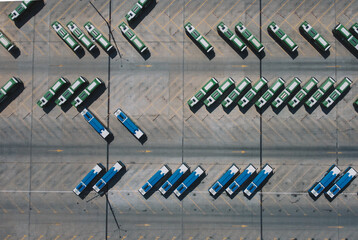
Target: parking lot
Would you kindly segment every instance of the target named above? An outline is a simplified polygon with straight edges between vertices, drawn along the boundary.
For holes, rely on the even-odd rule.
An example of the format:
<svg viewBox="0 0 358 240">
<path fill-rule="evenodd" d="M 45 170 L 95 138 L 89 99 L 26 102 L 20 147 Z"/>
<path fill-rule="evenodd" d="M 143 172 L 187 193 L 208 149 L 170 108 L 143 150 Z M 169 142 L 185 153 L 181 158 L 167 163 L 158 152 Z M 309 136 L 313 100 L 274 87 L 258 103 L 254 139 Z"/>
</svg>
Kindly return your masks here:
<svg viewBox="0 0 358 240">
<path fill-rule="evenodd" d="M 353 103 L 358 96 L 357 79 L 357 58 L 332 35 L 332 30 L 339 21 L 348 28 L 357 21 L 358 0 L 333 1 L 287 0 L 202 0 L 157 0 L 134 30 L 149 48 L 149 57 L 142 57 L 122 35 L 118 27 L 135 1 L 95 0 L 91 1 L 46 0 L 19 29 L 7 16 L 19 2 L 0 2 L 0 27 L 20 48 L 20 55 L 15 59 L 4 48 L 0 48 L 1 86 L 12 76 L 20 77 L 25 87 L 14 100 L 0 105 L 0 183 L 0 239 L 169 239 L 173 240 L 242 239 L 355 239 L 357 234 L 358 209 L 358 184 L 357 179 L 331 203 L 323 194 L 316 202 L 307 194 L 307 190 L 318 180 L 333 163 L 343 170 L 350 166 L 358 169 L 357 155 L 358 119 Z M 238 84 L 246 75 L 255 83 L 263 75 L 270 85 L 280 76 L 287 84 L 296 76 L 302 80 L 301 87 L 314 75 L 321 84 L 330 75 L 338 82 L 347 77 L 354 81 L 350 89 L 334 107 L 328 110 L 320 106 L 311 111 L 303 106 L 293 110 L 286 106 L 279 110 L 269 107 L 262 112 L 252 106 L 244 110 L 236 106 L 227 111 L 220 105 L 208 108 L 204 105 L 195 110 L 189 108 L 187 101 L 213 76 L 221 83 L 231 76 Z M 61 75 L 73 83 L 81 75 L 91 81 L 96 77 L 103 79 L 105 87 L 94 94 L 87 106 L 113 134 L 114 140 L 108 144 L 97 134 L 74 107 L 62 108 L 56 106 L 43 110 L 35 104 Z M 199 165 L 205 169 L 206 176 L 194 190 L 181 201 L 173 193 L 166 199 L 158 191 L 146 199 L 137 191 L 163 164 L 167 164 L 174 172 L 183 161 L 193 170 Z M 268 162 L 274 169 L 274 173 L 265 186 L 250 200 L 241 191 L 232 199 L 224 192 L 215 200 L 208 192 L 208 188 L 234 163 L 243 170 L 250 162 L 259 169 Z M 83 25 L 89 20 L 111 41 L 116 50 L 116 56 L 110 56 L 99 46 L 99 56 L 94 57 L 86 49 L 83 57 L 78 57 L 57 35 L 50 25 L 57 20 L 64 25 L 72 19 L 84 31 Z M 116 185 L 103 197 L 91 192 L 83 201 L 71 191 L 96 163 L 101 162 L 108 170 L 118 159 L 126 165 L 127 171 Z M 232 30 L 240 20 L 265 45 L 265 54 L 259 58 L 250 48 L 246 54 L 238 54 L 218 35 L 216 27 L 223 20 Z M 298 27 L 305 19 L 331 43 L 330 54 L 323 56 L 299 32 Z M 268 35 L 267 26 L 273 20 L 299 45 L 297 57 L 292 57 Z M 186 34 L 183 25 L 189 21 L 214 47 L 215 56 L 210 60 Z M 148 138 L 142 145 L 112 114 L 119 107 L 124 110 L 146 134 Z"/>
</svg>

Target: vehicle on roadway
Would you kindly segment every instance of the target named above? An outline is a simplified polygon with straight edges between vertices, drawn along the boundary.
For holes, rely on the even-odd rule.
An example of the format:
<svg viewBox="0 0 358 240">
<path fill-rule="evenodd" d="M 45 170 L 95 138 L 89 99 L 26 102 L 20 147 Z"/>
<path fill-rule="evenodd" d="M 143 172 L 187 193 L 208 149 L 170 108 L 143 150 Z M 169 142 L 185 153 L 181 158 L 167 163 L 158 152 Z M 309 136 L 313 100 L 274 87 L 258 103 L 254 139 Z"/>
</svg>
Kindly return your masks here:
<svg viewBox="0 0 358 240">
<path fill-rule="evenodd" d="M 235 84 L 235 81 L 230 77 L 222 83 L 208 98 L 204 100 L 204 104 L 208 107 L 212 105 L 214 103 L 231 87 Z"/>
<path fill-rule="evenodd" d="M 352 82 L 348 77 L 345 77 L 338 85 L 335 89 L 322 103 L 326 108 L 328 108 L 335 102 L 336 102 L 339 97 L 340 96 L 349 88 Z"/>
<path fill-rule="evenodd" d="M 248 77 L 244 77 L 244 78 L 231 93 L 229 93 L 227 97 L 221 103 L 224 108 L 229 107 L 232 103 L 237 101 L 240 94 L 244 92 L 251 83 L 251 81 Z"/>
<path fill-rule="evenodd" d="M 276 94 L 278 90 L 280 90 L 283 85 L 284 85 L 285 81 L 280 77 L 281 78 L 278 78 L 264 94 L 256 101 L 256 105 L 258 108 L 262 108 L 267 102 L 269 102 L 272 97 Z"/>
<path fill-rule="evenodd" d="M 96 28 L 95 27 L 89 20 L 84 26 L 85 28 L 95 41 L 107 52 L 109 52 L 113 47 L 107 38 Z"/>
<path fill-rule="evenodd" d="M 114 165 L 114 166 L 109 169 L 103 176 L 93 187 L 94 190 L 98 193 L 103 190 L 104 187 L 119 173 L 125 168 L 125 166 L 121 161 L 117 161 Z"/>
<path fill-rule="evenodd" d="M 325 82 L 321 84 L 321 85 L 312 95 L 305 103 L 308 107 L 313 107 L 316 103 L 320 103 L 320 99 L 333 87 L 335 82 L 336 82 L 332 77 L 328 77 L 325 81 Z"/>
<path fill-rule="evenodd" d="M 70 103 L 75 107 L 77 107 L 85 101 L 93 92 L 96 89 L 102 84 L 103 84 L 103 81 L 101 79 L 97 78 L 95 78 L 78 96 Z"/>
<path fill-rule="evenodd" d="M 56 98 L 55 103 L 59 106 L 63 105 L 82 85 L 89 82 L 83 77 L 81 76 L 63 93 L 57 100 Z"/>
<path fill-rule="evenodd" d="M 333 33 L 347 44 L 348 46 L 349 47 L 356 51 L 358 51 L 358 42 L 357 38 L 356 38 L 340 23 L 333 29 Z"/>
<path fill-rule="evenodd" d="M 354 37 L 358 39 L 358 23 L 354 23 L 349 30 L 354 36 Z"/>
<path fill-rule="evenodd" d="M 153 0 L 138 0 L 138 1 L 125 16 L 126 20 L 129 22 L 138 17 L 143 11 L 152 1 Z"/>
<path fill-rule="evenodd" d="M 11 93 L 18 88 L 18 86 L 22 83 L 20 79 L 15 77 L 13 77 L 8 80 L 6 84 L 3 85 L 0 89 L 0 103 L 6 99 L 10 93 Z"/>
<path fill-rule="evenodd" d="M 332 165 L 327 171 L 320 181 L 316 182 L 307 192 L 317 198 L 324 190 L 326 188 L 334 181 L 336 180 L 339 175 L 340 171 L 340 170 L 336 165 Z"/>
<path fill-rule="evenodd" d="M 100 163 L 96 163 L 98 164 L 89 172 L 73 190 L 73 191 L 76 195 L 80 195 L 85 189 L 95 181 L 96 177 L 100 175 L 101 173 L 105 171 L 105 167 Z"/>
<path fill-rule="evenodd" d="M 80 48 L 80 46 L 78 42 L 72 37 L 58 21 L 54 21 L 52 24 L 52 27 L 56 32 L 59 37 L 75 52 Z"/>
<path fill-rule="evenodd" d="M 16 47 L 14 43 L 6 36 L 4 32 L 0 30 L 0 42 L 3 47 L 8 51 L 10 52 L 15 47 Z"/>
<path fill-rule="evenodd" d="M 122 33 L 130 42 L 136 49 L 137 51 L 141 53 L 145 52 L 145 51 L 149 49 L 147 47 L 139 37 L 135 34 L 133 30 L 128 27 L 125 22 L 122 22 L 118 27 L 121 31 Z"/>
<path fill-rule="evenodd" d="M 268 31 L 272 33 L 289 51 L 293 52 L 297 50 L 298 49 L 298 45 L 281 29 L 279 27 L 275 22 L 271 22 L 268 26 Z"/>
<path fill-rule="evenodd" d="M 293 108 L 297 106 L 311 91 L 316 85 L 317 85 L 318 81 L 315 77 L 311 77 L 309 80 L 295 96 L 290 100 L 288 104 Z"/>
<path fill-rule="evenodd" d="M 226 188 L 226 191 L 229 196 L 231 196 L 241 187 L 245 184 L 254 173 L 256 173 L 256 168 L 251 164 L 249 164 L 241 174 Z"/>
<path fill-rule="evenodd" d="M 137 139 L 140 139 L 144 134 L 141 129 L 138 128 L 138 127 L 119 107 L 114 113 L 114 114 L 117 118 Z"/>
<path fill-rule="evenodd" d="M 323 38 L 307 21 L 304 21 L 300 26 L 300 28 L 305 36 L 311 41 L 322 51 L 327 51 L 331 47 L 330 43 Z"/>
<path fill-rule="evenodd" d="M 66 84 L 69 84 L 69 81 L 66 79 L 62 77 L 61 78 L 57 80 L 54 84 L 44 95 L 41 99 L 37 101 L 37 105 L 42 108 L 60 91 Z"/>
<path fill-rule="evenodd" d="M 195 94 L 190 100 L 189 98 L 188 102 L 187 102 L 190 107 L 194 107 L 197 103 L 205 98 L 208 92 L 210 92 L 210 91 L 218 86 L 218 81 L 213 77 Z"/>
<path fill-rule="evenodd" d="M 215 197 L 221 189 L 222 189 L 233 180 L 234 177 L 236 176 L 240 169 L 234 164 L 211 186 L 208 190 L 211 195 Z"/>
<path fill-rule="evenodd" d="M 26 9 L 27 9 L 33 4 L 34 0 L 25 0 L 21 2 L 8 16 L 11 20 L 16 21 L 17 19 L 18 18 L 22 16 Z"/>
<path fill-rule="evenodd" d="M 87 122 L 95 129 L 97 133 L 99 133 L 101 137 L 105 139 L 105 138 L 109 136 L 110 133 L 109 132 L 99 121 L 88 109 L 84 108 L 82 112 L 81 113 L 84 117 Z"/>
<path fill-rule="evenodd" d="M 243 41 L 233 32 L 232 32 L 224 22 L 220 22 L 217 26 L 217 29 L 222 37 L 228 41 L 230 42 L 233 47 L 241 52 L 245 50 L 247 47 Z"/>
<path fill-rule="evenodd" d="M 273 168 L 268 164 L 266 164 L 261 170 L 258 174 L 244 191 L 244 194 L 249 197 L 257 190 L 272 173 L 273 172 Z"/>
<path fill-rule="evenodd" d="M 181 183 L 184 177 L 189 173 L 190 173 L 190 169 L 187 164 L 183 163 L 168 179 L 159 189 L 160 192 L 164 195 L 175 185 Z"/>
<path fill-rule="evenodd" d="M 255 83 L 255 85 L 239 100 L 238 105 L 243 108 L 244 107 L 250 102 L 263 87 L 266 86 L 268 81 L 263 77 L 261 77 L 259 81 Z"/>
<path fill-rule="evenodd" d="M 349 166 L 335 182 L 334 184 L 326 193 L 327 196 L 332 199 L 337 196 L 337 194 L 349 184 L 353 181 L 357 174 L 357 172 L 354 168 L 350 167 Z"/>
<path fill-rule="evenodd" d="M 144 184 L 138 191 L 144 196 L 157 184 L 169 173 L 171 169 L 166 165 L 165 165 L 160 169 Z"/>
<path fill-rule="evenodd" d="M 264 47 L 260 41 L 253 35 L 252 35 L 250 31 L 248 30 L 247 29 L 242 22 L 239 22 L 235 27 L 235 28 L 241 37 L 245 39 L 257 52 L 260 52 L 264 50 Z"/>
<path fill-rule="evenodd" d="M 205 170 L 199 166 L 180 184 L 174 191 L 175 194 L 179 199 L 187 189 L 195 182 L 204 174 L 205 174 Z"/>
<path fill-rule="evenodd" d="M 294 77 L 294 78 L 288 85 L 279 95 L 272 103 L 272 107 L 273 105 L 276 109 L 277 108 L 289 98 L 289 97 L 299 86 L 301 82 L 301 81 L 298 77 Z"/>
<path fill-rule="evenodd" d="M 82 45 L 84 45 L 88 51 L 91 51 L 95 49 L 96 47 L 96 46 L 90 38 L 85 35 L 81 29 L 72 21 L 71 21 L 67 23 L 67 27 L 71 32 L 76 39 L 82 43 Z"/>
<path fill-rule="evenodd" d="M 200 34 L 190 22 L 187 22 L 184 26 L 185 29 L 187 33 L 191 34 L 190 35 L 202 48 L 204 50 L 208 53 L 212 51 L 213 50 L 213 46 Z"/>
</svg>

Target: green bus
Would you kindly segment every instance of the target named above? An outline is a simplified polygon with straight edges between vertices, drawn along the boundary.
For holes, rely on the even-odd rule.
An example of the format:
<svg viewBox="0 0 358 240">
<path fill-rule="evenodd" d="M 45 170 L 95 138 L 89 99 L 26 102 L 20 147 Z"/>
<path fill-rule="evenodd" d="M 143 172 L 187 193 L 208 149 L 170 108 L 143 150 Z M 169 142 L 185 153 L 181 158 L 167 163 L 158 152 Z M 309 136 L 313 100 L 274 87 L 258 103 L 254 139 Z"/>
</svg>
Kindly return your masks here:
<svg viewBox="0 0 358 240">
<path fill-rule="evenodd" d="M 197 103 L 205 98 L 208 92 L 210 92 L 210 91 L 218 86 L 218 81 L 213 77 L 190 99 L 189 98 L 188 102 L 187 102 L 190 107 L 194 107 Z"/>
<path fill-rule="evenodd" d="M 312 95 L 305 103 L 307 107 L 313 107 L 316 103 L 320 102 L 320 100 L 334 85 L 335 81 L 332 77 L 328 77 L 325 81 Z"/>
<path fill-rule="evenodd" d="M 74 37 L 78 40 L 85 46 L 88 51 L 92 51 L 96 46 L 95 45 L 82 31 L 73 21 L 71 21 L 67 23 L 67 27 L 72 33 Z"/>
<path fill-rule="evenodd" d="M 344 92 L 345 91 L 349 88 L 352 83 L 352 81 L 347 77 L 345 77 L 338 85 L 335 89 L 322 103 L 326 108 L 329 108 Z"/>
<path fill-rule="evenodd" d="M 229 107 L 232 103 L 237 101 L 240 94 L 244 92 L 251 83 L 251 80 L 247 77 L 245 77 L 238 85 L 222 102 L 222 106 L 226 108 L 227 107 Z"/>
<path fill-rule="evenodd" d="M 354 23 L 349 30 L 350 30 L 350 31 L 354 36 L 354 37 L 358 39 L 358 23 Z"/>
<path fill-rule="evenodd" d="M 15 77 L 12 77 L 7 83 L 0 88 L 0 103 L 6 99 L 10 93 L 14 91 L 22 83 L 20 79 Z"/>
<path fill-rule="evenodd" d="M 230 77 L 222 83 L 219 87 L 219 88 L 214 91 L 205 101 L 204 99 L 204 104 L 208 107 L 210 106 L 218 100 L 229 88 L 235 84 L 235 81 Z"/>
<path fill-rule="evenodd" d="M 200 45 L 202 49 L 206 51 L 208 53 L 212 51 L 213 50 L 213 46 L 200 34 L 190 22 L 187 22 L 184 26 L 185 29 L 187 33 L 189 33 L 192 38 Z"/>
<path fill-rule="evenodd" d="M 17 6 L 8 16 L 11 20 L 16 21 L 16 19 L 22 15 L 25 11 L 25 10 L 29 8 L 30 6 L 34 1 L 35 0 L 25 0 Z"/>
<path fill-rule="evenodd" d="M 109 52 L 113 47 L 107 38 L 96 28 L 95 27 L 89 20 L 84 26 L 85 28 L 95 41 L 97 41 L 100 46 L 107 52 Z"/>
<path fill-rule="evenodd" d="M 145 52 L 148 49 L 141 39 L 133 32 L 133 30 L 128 27 L 125 23 L 126 22 L 122 22 L 118 27 L 121 31 L 122 33 L 130 42 L 136 49 L 138 51 L 141 53 Z"/>
<path fill-rule="evenodd" d="M 138 1 L 125 16 L 126 20 L 129 22 L 138 17 L 141 13 L 149 4 L 152 0 L 138 0 Z"/>
<path fill-rule="evenodd" d="M 333 30 L 333 32 L 347 44 L 348 44 L 348 46 L 356 51 L 358 51 L 358 42 L 357 38 L 354 37 L 343 25 L 339 23 Z"/>
<path fill-rule="evenodd" d="M 14 43 L 5 35 L 5 33 L 0 30 L 0 42 L 3 47 L 8 51 L 10 52 L 14 47 L 16 47 Z"/>
<path fill-rule="evenodd" d="M 330 46 L 331 47 L 330 43 L 323 38 L 307 21 L 304 21 L 300 26 L 301 29 L 305 36 L 317 46 L 320 50 L 325 51 L 329 50 Z"/>
<path fill-rule="evenodd" d="M 298 77 L 294 77 L 294 78 L 288 85 L 280 94 L 272 103 L 272 107 L 273 105 L 276 109 L 277 108 L 288 99 L 288 98 L 299 86 L 301 82 L 301 81 Z"/>
<path fill-rule="evenodd" d="M 279 28 L 279 27 L 275 22 L 271 22 L 268 27 L 268 31 L 272 33 L 280 42 L 284 44 L 284 45 L 289 51 L 293 52 L 297 50 L 298 46 L 283 30 Z"/>
<path fill-rule="evenodd" d="M 66 84 L 69 84 L 68 80 L 62 77 L 56 81 L 52 86 L 44 95 L 41 99 L 37 101 L 37 105 L 42 108 L 60 91 Z"/>
<path fill-rule="evenodd" d="M 315 77 L 311 77 L 309 80 L 295 96 L 290 100 L 288 104 L 293 108 L 297 106 L 310 92 L 318 83 L 318 81 Z"/>
<path fill-rule="evenodd" d="M 270 100 L 276 93 L 276 92 L 280 90 L 283 85 L 284 85 L 285 82 L 281 77 L 277 79 L 265 93 L 261 96 L 259 100 L 256 101 L 256 105 L 258 108 L 262 108 L 266 103 L 270 101 Z"/>
<path fill-rule="evenodd" d="M 250 102 L 263 87 L 266 86 L 268 81 L 263 77 L 261 77 L 259 81 L 241 98 L 238 103 L 239 106 L 243 108 L 244 107 Z"/>
<path fill-rule="evenodd" d="M 77 107 L 85 101 L 95 90 L 96 89 L 102 84 L 103 84 L 103 81 L 101 79 L 97 78 L 95 78 L 78 96 L 71 102 L 72 106 Z"/>
<path fill-rule="evenodd" d="M 57 100 L 56 98 L 55 103 L 59 106 L 63 105 L 82 85 L 89 82 L 83 77 L 81 76 L 63 93 Z"/>
<path fill-rule="evenodd" d="M 235 27 L 235 28 L 241 36 L 243 38 L 258 52 L 260 52 L 264 50 L 264 47 L 260 41 L 253 35 L 251 33 L 243 24 L 244 23 L 239 22 Z"/>
<path fill-rule="evenodd" d="M 68 33 L 58 21 L 54 21 L 52 24 L 52 28 L 56 31 L 57 35 L 74 51 L 77 51 L 80 47 L 79 43 Z"/>
<path fill-rule="evenodd" d="M 222 22 L 221 22 L 217 25 L 217 29 L 222 37 L 231 43 L 232 46 L 242 52 L 243 51 L 247 48 L 247 47 L 241 39 L 229 29 L 227 25 L 226 25 Z"/>
</svg>

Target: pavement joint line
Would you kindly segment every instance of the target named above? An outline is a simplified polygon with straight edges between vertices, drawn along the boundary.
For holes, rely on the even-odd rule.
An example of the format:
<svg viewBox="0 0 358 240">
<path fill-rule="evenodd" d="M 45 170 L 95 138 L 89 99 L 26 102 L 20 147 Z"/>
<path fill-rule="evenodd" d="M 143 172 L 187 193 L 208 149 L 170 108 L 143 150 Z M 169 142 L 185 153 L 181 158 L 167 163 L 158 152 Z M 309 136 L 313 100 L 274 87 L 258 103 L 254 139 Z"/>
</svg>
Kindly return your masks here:
<svg viewBox="0 0 358 240">
<path fill-rule="evenodd" d="M 293 120 L 302 127 L 311 137 L 315 139 L 316 142 L 320 141 L 319 140 L 315 135 L 314 137 L 314 133 L 313 135 L 310 130 L 306 128 L 308 127 L 304 126 L 305 125 L 300 122 L 302 121 L 298 121 L 294 118 L 291 119 L 295 119 Z"/>
<path fill-rule="evenodd" d="M 12 2 L 10 0 L 9 3 L 0 11 L 0 15 L 1 14 L 6 11 L 7 11 L 7 9 Z"/>
<path fill-rule="evenodd" d="M 236 199 L 239 199 L 240 202 L 245 205 L 246 209 L 250 211 L 252 215 L 256 216 L 257 214 L 251 209 L 253 208 L 250 208 L 248 204 L 245 204 L 247 203 L 243 200 L 242 199 L 243 196 L 240 196 Z"/>
<path fill-rule="evenodd" d="M 234 20 L 230 26 L 231 29 L 235 23 L 236 24 L 239 19 L 242 15 L 246 13 L 246 11 L 257 1 L 255 0 L 240 14 L 235 20 Z"/>
<path fill-rule="evenodd" d="M 240 215 L 239 214 L 235 209 L 225 198 L 221 193 L 219 197 L 220 198 L 233 210 L 236 215 Z"/>
<path fill-rule="evenodd" d="M 311 26 L 314 27 L 314 25 L 318 22 L 320 22 L 320 19 L 327 14 L 327 13 L 332 7 L 336 6 L 336 4 L 338 0 L 335 0 L 334 4 L 330 4 L 332 5 L 321 15 L 320 16 Z"/>
<path fill-rule="evenodd" d="M 187 125 L 188 129 L 189 127 L 190 129 L 198 138 L 202 139 L 205 137 L 200 136 L 190 125 L 190 124 L 185 121 L 183 122 Z"/>
<path fill-rule="evenodd" d="M 35 210 L 39 215 L 40 211 L 40 210 L 32 204 L 28 198 L 26 197 L 28 196 L 25 196 L 25 200 L 29 203 L 30 207 L 35 209 Z"/>
<path fill-rule="evenodd" d="M 215 50 L 214 51 L 219 53 L 220 55 L 224 56 L 224 54 L 220 51 L 218 47 L 214 47 L 216 46 L 211 42 L 211 44 L 214 48 Z M 217 32 L 216 29 L 213 28 L 210 24 L 205 21 L 207 20 L 204 20 L 204 21 L 215 34 Z M 207 33 L 208 34 L 210 31 Z"/>
<path fill-rule="evenodd" d="M 200 193 L 204 198 L 206 200 L 210 203 L 210 205 L 216 209 L 217 212 L 218 210 L 219 215 L 223 215 L 223 213 L 219 211 L 219 209 L 214 205 L 212 201 L 211 201 L 202 193 Z"/>
<path fill-rule="evenodd" d="M 267 125 L 276 135 L 280 137 L 282 141 L 287 142 L 287 139 L 285 138 L 274 129 L 274 127 L 272 127 L 269 123 L 269 121 L 265 121 L 264 119 L 264 121 Z"/>
<path fill-rule="evenodd" d="M 10 201 L 11 204 L 15 206 L 20 213 L 23 214 L 26 212 L 20 208 L 12 198 L 10 198 L 6 193 L 6 196 Z"/>
<path fill-rule="evenodd" d="M 287 216 L 290 216 L 291 214 L 287 212 L 285 208 L 283 208 L 281 204 L 271 195 L 269 195 L 270 198 L 274 200 L 274 201 L 280 208 L 281 209 L 285 212 Z"/>
<path fill-rule="evenodd" d="M 127 2 L 127 0 L 123 1 L 122 2 L 111 14 L 112 14 L 112 15 L 116 13 L 121 7 L 123 4 Z"/>
<path fill-rule="evenodd" d="M 338 199 L 347 207 L 348 210 L 349 208 L 349 212 L 350 211 L 355 215 L 353 216 L 357 216 L 358 215 L 354 212 L 356 211 L 353 211 L 353 209 L 347 205 L 345 201 L 341 200 L 343 199 L 341 198 Z"/>
<path fill-rule="evenodd" d="M 135 196 L 137 196 L 141 201 L 152 213 L 152 214 L 156 214 L 156 212 L 148 205 L 146 201 L 143 200 L 143 196 L 141 195 L 136 194 Z M 133 190 L 130 186 L 129 188 L 132 190 Z"/>
<path fill-rule="evenodd" d="M 304 199 L 307 200 L 308 203 L 321 215 L 321 211 L 311 202 L 312 198 L 307 194 Z"/>
<path fill-rule="evenodd" d="M 48 14 L 44 14 L 46 15 L 41 19 L 40 20 L 36 26 L 46 18 L 57 6 L 58 5 L 64 0 L 58 0 L 55 6 L 46 13 Z"/>
<path fill-rule="evenodd" d="M 158 14 L 154 20 L 150 23 L 148 25 L 149 28 L 153 22 L 157 19 L 171 6 L 176 0 L 173 0 L 170 4 L 166 6 L 166 7 L 162 12 Z M 190 2 L 192 0 L 188 1 Z"/>
<path fill-rule="evenodd" d="M 73 6 L 80 0 L 77 0 L 73 1 L 73 3 L 68 7 L 67 7 L 66 11 L 61 14 L 57 19 L 62 19 L 64 15 L 66 15 L 67 12 L 73 8 Z"/>
<path fill-rule="evenodd" d="M 310 14 L 312 14 L 312 11 L 319 5 L 322 0 L 319 0 L 317 4 L 312 8 L 311 7 L 310 11 L 308 11 L 302 18 L 301 17 L 299 22 L 298 20 L 298 22 L 295 26 L 295 30 L 297 28 L 299 24 L 301 24 L 302 19 L 306 19 L 306 17 Z"/>
<path fill-rule="evenodd" d="M 165 204 L 156 196 L 154 195 L 156 194 L 153 194 L 154 198 L 167 210 L 170 215 L 173 215 L 173 211 L 172 213 L 166 205 L 165 207 Z"/>
<path fill-rule="evenodd" d="M 203 19 L 197 24 L 196 25 L 198 28 L 204 20 L 205 22 L 207 18 L 220 6 L 221 6 L 224 0 L 222 0 L 217 4 L 216 5 Z"/>
<path fill-rule="evenodd" d="M 262 26 L 266 26 L 266 25 L 270 20 L 274 16 L 286 5 L 289 0 L 285 0 L 287 1 L 283 4 L 280 4 L 280 8 L 276 11 L 274 12 L 276 13 L 270 14 L 271 16 L 266 20 L 264 24 L 262 24 Z"/>
<path fill-rule="evenodd" d="M 215 23 L 213 26 L 217 26 L 219 22 L 221 22 L 224 17 L 238 4 L 241 0 L 240 0 L 236 1 L 236 3 L 224 14 L 223 14 L 221 18 L 216 22 Z"/>
<path fill-rule="evenodd" d="M 186 196 L 186 198 L 187 198 L 193 202 L 196 207 L 197 208 L 201 211 L 203 215 L 206 215 L 206 211 L 205 213 L 198 205 L 190 196 Z"/>
<path fill-rule="evenodd" d="M 228 118 L 231 122 L 232 120 L 233 125 L 234 123 L 236 127 L 244 134 L 249 138 L 251 138 L 250 142 L 251 141 L 254 141 L 255 139 L 256 138 L 252 138 L 251 135 L 250 135 L 240 127 L 240 125 L 235 122 L 235 121 L 230 118 Z"/>
<path fill-rule="evenodd" d="M 272 1 L 273 0 L 271 0 L 261 9 L 260 10 L 256 15 L 254 15 L 248 23 L 245 23 L 246 26 L 249 26 L 250 24 L 257 16 L 262 15 L 263 11 Z M 274 16 L 279 10 L 276 11 L 276 12 L 271 15 Z M 285 5 L 281 5 L 281 7 L 283 6 Z M 264 23 L 262 26 L 265 25 Z M 261 7 L 261 2 L 260 5 Z M 289 0 L 285 0 L 287 1 Z"/>
<path fill-rule="evenodd" d="M 101 4 L 103 5 L 97 10 L 97 8 L 95 8 L 98 13 L 99 13 L 107 6 L 105 5 L 109 5 L 107 4 L 112 0 L 107 0 L 105 4 Z M 99 15 L 95 14 L 90 18 L 90 22 L 92 22 L 94 18 L 95 17 Z M 89 3 L 93 6 L 94 8 L 94 6 L 90 0 Z"/>
<path fill-rule="evenodd" d="M 335 20 L 330 22 L 328 25 L 329 26 L 337 20 L 345 11 L 355 0 L 351 0 L 351 1 L 339 14 L 335 16 Z"/>
<path fill-rule="evenodd" d="M 307 216 L 307 213 L 303 210 L 304 209 L 300 207 L 298 203 L 298 202 L 291 201 L 291 200 L 290 198 L 290 202 L 294 204 L 295 206 L 301 210 L 304 216 Z M 281 189 L 282 190 L 280 186 L 279 189 Z M 292 196 L 293 195 L 289 196 L 292 197 Z"/>
</svg>

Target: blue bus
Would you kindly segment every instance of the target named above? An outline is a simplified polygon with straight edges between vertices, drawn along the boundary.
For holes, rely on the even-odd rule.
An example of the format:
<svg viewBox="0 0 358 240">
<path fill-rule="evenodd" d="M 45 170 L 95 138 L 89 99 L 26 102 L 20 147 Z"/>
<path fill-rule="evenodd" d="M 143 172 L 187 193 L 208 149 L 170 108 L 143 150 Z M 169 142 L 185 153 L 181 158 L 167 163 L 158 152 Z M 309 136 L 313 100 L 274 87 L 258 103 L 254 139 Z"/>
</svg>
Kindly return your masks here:
<svg viewBox="0 0 358 240">
<path fill-rule="evenodd" d="M 92 183 L 94 179 L 105 170 L 104 166 L 100 163 L 98 163 L 82 180 L 76 187 L 73 191 L 76 195 L 80 195 L 86 187 Z"/>
<path fill-rule="evenodd" d="M 327 171 L 320 181 L 315 183 L 308 191 L 308 193 L 313 195 L 314 197 L 318 197 L 326 187 L 330 185 L 338 176 L 339 172 L 340 174 L 340 170 L 336 165 L 332 165 Z"/>
<path fill-rule="evenodd" d="M 105 139 L 110 133 L 109 132 L 95 117 L 89 110 L 85 108 L 81 113 L 89 124 Z"/>
<path fill-rule="evenodd" d="M 166 165 L 165 165 L 160 169 L 138 190 L 143 196 L 150 190 L 159 182 L 170 172 L 170 168 Z"/>
<path fill-rule="evenodd" d="M 139 129 L 133 121 L 119 108 L 114 112 L 114 114 L 117 118 L 137 139 L 140 139 L 144 134 L 141 129 Z"/>
<path fill-rule="evenodd" d="M 185 175 L 186 173 L 190 172 L 190 169 L 184 162 L 169 178 L 160 188 L 159 190 L 164 196 L 172 187 L 172 186 L 180 182 Z"/>
<path fill-rule="evenodd" d="M 332 199 L 345 187 L 351 182 L 352 182 L 357 174 L 357 172 L 354 168 L 350 167 L 349 166 L 337 180 L 333 186 L 325 193 Z"/>
<path fill-rule="evenodd" d="M 101 191 L 102 190 L 104 186 L 106 186 L 111 179 L 125 167 L 123 163 L 121 161 L 117 161 L 117 163 L 105 173 L 105 174 L 93 187 L 93 188 L 97 193 Z"/>
<path fill-rule="evenodd" d="M 226 190 L 226 191 L 230 196 L 234 194 L 253 174 L 255 171 L 256 173 L 256 168 L 251 164 L 249 164 L 246 168 L 229 186 Z"/>
<path fill-rule="evenodd" d="M 261 185 L 273 171 L 273 168 L 268 164 L 266 164 L 261 170 L 258 174 L 254 179 L 244 191 L 244 192 L 247 196 L 251 196 Z"/>
<path fill-rule="evenodd" d="M 209 193 L 214 196 L 227 184 L 232 180 L 239 171 L 240 170 L 234 163 L 209 189 L 208 188 Z"/>
<path fill-rule="evenodd" d="M 204 174 L 205 170 L 198 166 L 179 186 L 175 189 L 174 193 L 175 193 L 177 197 L 179 197 L 203 174 Z"/>
</svg>

